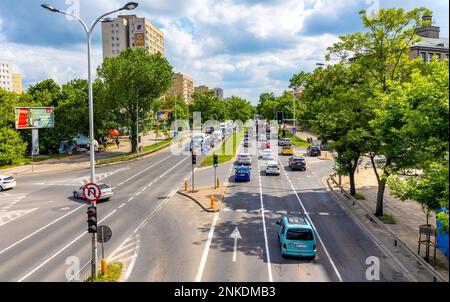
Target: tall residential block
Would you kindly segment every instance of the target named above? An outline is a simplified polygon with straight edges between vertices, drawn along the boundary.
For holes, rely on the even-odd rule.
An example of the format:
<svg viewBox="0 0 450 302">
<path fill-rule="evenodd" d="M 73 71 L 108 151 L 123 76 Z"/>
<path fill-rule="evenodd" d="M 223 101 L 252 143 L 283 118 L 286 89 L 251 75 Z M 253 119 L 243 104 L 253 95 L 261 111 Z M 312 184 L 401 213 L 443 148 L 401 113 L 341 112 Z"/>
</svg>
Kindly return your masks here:
<svg viewBox="0 0 450 302">
<path fill-rule="evenodd" d="M 4 60 L 0 60 L 0 88 L 12 92 L 13 90 L 13 74 L 11 64 L 10 62 Z"/>
<path fill-rule="evenodd" d="M 224 98 L 224 92 L 222 88 L 216 88 L 214 89 L 215 95 L 219 100 L 223 100 Z"/>
<path fill-rule="evenodd" d="M 139 18 L 135 15 L 123 15 L 113 19 L 109 19 L 102 22 L 102 35 L 103 57 L 114 57 L 119 55 L 121 51 L 127 48 L 144 48 L 150 53 L 161 53 L 163 56 L 165 51 L 164 37 L 164 33 L 160 30 L 148 20 L 145 18 Z"/>
<path fill-rule="evenodd" d="M 192 95 L 194 92 L 194 82 L 192 78 L 188 76 L 181 73 L 175 73 L 173 76 L 173 81 L 172 86 L 169 91 L 168 94 L 174 96 L 180 97 L 187 103 L 192 103 L 193 99 L 192 100 Z"/>
<path fill-rule="evenodd" d="M 17 93 L 18 94 L 22 94 L 23 92 L 22 75 L 18 73 L 13 73 L 12 76 L 12 84 L 13 92 Z"/>
</svg>

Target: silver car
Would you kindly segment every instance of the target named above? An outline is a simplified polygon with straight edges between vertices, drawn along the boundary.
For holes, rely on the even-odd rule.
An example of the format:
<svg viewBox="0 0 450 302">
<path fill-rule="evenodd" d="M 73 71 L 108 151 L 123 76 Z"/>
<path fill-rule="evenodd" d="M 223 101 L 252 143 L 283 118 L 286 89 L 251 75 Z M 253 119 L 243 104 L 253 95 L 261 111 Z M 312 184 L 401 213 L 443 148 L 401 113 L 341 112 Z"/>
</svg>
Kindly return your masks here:
<svg viewBox="0 0 450 302">
<path fill-rule="evenodd" d="M 250 154 L 246 153 L 241 153 L 243 154 L 239 154 L 238 157 L 237 164 L 240 165 L 251 165 L 252 163 L 252 158 Z"/>
<path fill-rule="evenodd" d="M 265 171 L 266 175 L 280 175 L 280 166 L 278 162 L 274 161 L 268 161 L 266 164 L 266 169 Z"/>
<path fill-rule="evenodd" d="M 102 183 L 101 183 L 96 184 L 100 187 L 101 191 L 101 195 L 99 200 L 103 200 L 107 201 L 111 199 L 114 193 L 112 188 L 107 185 Z M 80 198 L 85 199 L 83 194 L 83 190 L 85 186 L 84 185 L 78 188 L 73 191 L 73 196 L 75 199 L 79 199 Z"/>
</svg>

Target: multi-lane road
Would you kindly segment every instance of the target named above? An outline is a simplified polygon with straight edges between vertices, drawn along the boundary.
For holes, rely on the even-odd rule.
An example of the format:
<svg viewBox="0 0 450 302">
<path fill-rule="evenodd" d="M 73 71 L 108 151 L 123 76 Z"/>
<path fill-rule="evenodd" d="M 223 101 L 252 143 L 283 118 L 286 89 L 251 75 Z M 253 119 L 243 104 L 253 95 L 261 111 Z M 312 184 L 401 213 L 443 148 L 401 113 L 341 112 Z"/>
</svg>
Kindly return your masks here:
<svg viewBox="0 0 450 302">
<path fill-rule="evenodd" d="M 380 259 L 380 281 L 410 281 L 409 277 L 392 257 L 386 254 L 346 212 L 322 184 L 321 179 L 332 171 L 333 162 L 307 157 L 308 169 L 304 172 L 289 171 L 287 157 L 278 157 L 282 165 L 281 176 L 265 176 L 265 161 L 259 160 L 255 148 L 251 181 L 247 183 L 234 183 L 232 175 L 232 163 L 219 167 L 219 174 L 224 184 L 228 186 L 225 201 L 219 213 L 206 213 L 193 202 L 175 193 L 190 175 L 191 161 L 189 155 L 173 155 L 168 149 L 140 160 L 97 169 L 97 175 L 114 189 L 115 195 L 111 201 L 97 204 L 99 224 L 108 225 L 113 231 L 113 239 L 105 245 L 105 256 L 111 261 L 119 261 L 125 264 L 123 281 L 250 281 L 254 282 L 281 281 L 291 282 L 316 281 L 366 281 L 367 260 L 370 256 Z M 90 236 L 86 231 L 86 203 L 71 196 L 72 190 L 88 177 L 89 170 L 74 172 L 61 172 L 30 176 L 17 177 L 18 185 L 16 189 L 0 193 L 0 281 L 68 281 L 75 258 L 79 260 L 82 277 L 88 275 L 91 251 Z M 276 233 L 276 221 L 286 214 L 308 217 L 315 229 L 318 240 L 318 256 L 314 261 L 282 257 Z M 211 186 L 212 169 L 197 169 L 196 182 L 198 186 Z M 240 235 L 239 240 L 229 237 L 237 229 Z M 277 145 L 272 145 L 273 149 L 278 153 Z"/>
</svg>

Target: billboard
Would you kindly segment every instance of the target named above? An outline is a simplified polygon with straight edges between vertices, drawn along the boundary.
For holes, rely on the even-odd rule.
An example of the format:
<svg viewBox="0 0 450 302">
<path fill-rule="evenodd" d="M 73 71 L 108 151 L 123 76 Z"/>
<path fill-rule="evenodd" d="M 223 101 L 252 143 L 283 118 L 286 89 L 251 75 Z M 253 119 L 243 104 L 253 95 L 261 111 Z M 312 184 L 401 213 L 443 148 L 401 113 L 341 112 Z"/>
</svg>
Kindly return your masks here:
<svg viewBox="0 0 450 302">
<path fill-rule="evenodd" d="M 15 123 L 16 129 L 32 129 L 55 128 L 54 107 L 22 107 L 20 108 L 15 108 Z"/>
<path fill-rule="evenodd" d="M 162 111 L 158 112 L 157 117 L 158 122 L 162 122 L 167 121 L 170 119 L 170 111 L 166 110 L 164 111 Z"/>
<path fill-rule="evenodd" d="M 145 34 L 143 33 L 135 33 L 135 40 L 134 38 L 135 46 L 138 47 L 145 46 Z"/>
</svg>

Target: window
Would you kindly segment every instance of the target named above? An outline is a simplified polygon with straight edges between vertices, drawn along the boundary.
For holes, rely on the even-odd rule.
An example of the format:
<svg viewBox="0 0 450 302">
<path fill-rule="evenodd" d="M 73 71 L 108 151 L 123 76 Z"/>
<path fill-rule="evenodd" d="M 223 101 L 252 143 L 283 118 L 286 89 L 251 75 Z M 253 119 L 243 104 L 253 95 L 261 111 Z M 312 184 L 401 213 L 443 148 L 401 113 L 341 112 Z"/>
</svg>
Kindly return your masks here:
<svg viewBox="0 0 450 302">
<path fill-rule="evenodd" d="M 286 234 L 286 238 L 287 240 L 304 241 L 311 241 L 313 240 L 313 236 L 311 230 L 305 229 L 289 229 Z"/>
<path fill-rule="evenodd" d="M 440 60 L 441 60 L 441 54 L 437 53 L 439 54 L 436 54 L 437 59 Z"/>
<path fill-rule="evenodd" d="M 428 53 L 427 60 L 427 62 L 431 62 L 432 61 L 433 53 Z"/>
<path fill-rule="evenodd" d="M 424 62 L 426 63 L 427 61 L 426 53 L 425 52 L 421 52 L 421 56 Z"/>
</svg>

